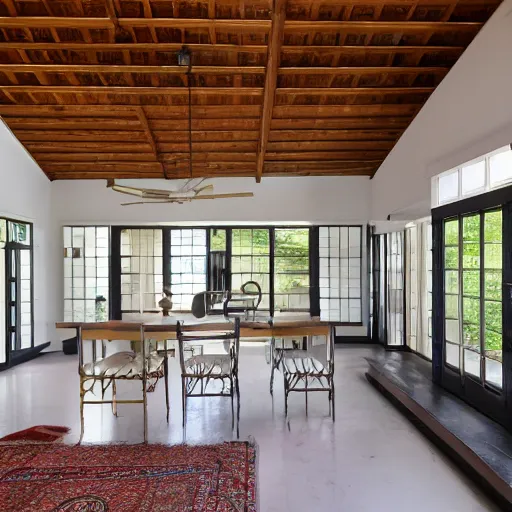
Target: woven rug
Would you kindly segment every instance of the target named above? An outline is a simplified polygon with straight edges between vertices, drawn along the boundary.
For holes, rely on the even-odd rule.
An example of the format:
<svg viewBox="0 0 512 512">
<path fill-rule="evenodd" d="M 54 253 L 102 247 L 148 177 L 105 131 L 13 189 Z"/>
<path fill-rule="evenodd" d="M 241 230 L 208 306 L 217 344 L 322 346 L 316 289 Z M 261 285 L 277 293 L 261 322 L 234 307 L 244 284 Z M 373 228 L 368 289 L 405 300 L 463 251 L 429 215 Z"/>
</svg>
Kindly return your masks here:
<svg viewBox="0 0 512 512">
<path fill-rule="evenodd" d="M 14 442 L 23 443 L 27 442 L 30 443 L 34 442 L 51 443 L 60 440 L 68 433 L 70 429 L 66 427 L 58 426 L 39 425 L 20 431 L 8 435 L 0 439 L 0 442 Z"/>
<path fill-rule="evenodd" d="M 0 446 L 0 511 L 68 512 L 73 511 L 110 512 L 114 511 L 228 512 L 256 512 L 256 450 L 251 444 L 240 442 L 201 446 L 123 445 L 89 446 L 72 446 L 44 443 L 22 444 L 1 441 Z"/>
</svg>

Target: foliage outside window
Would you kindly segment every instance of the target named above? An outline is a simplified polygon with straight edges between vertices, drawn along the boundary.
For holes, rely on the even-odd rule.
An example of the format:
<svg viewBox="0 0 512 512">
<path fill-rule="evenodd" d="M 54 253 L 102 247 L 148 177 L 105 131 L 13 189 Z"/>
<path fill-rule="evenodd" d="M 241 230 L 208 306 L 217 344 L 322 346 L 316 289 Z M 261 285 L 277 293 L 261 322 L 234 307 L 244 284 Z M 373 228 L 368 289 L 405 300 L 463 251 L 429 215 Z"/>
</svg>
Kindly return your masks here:
<svg viewBox="0 0 512 512">
<path fill-rule="evenodd" d="M 463 373 L 468 374 L 501 388 L 502 384 L 502 211 L 498 210 L 474 214 L 444 222 L 445 284 L 445 361 L 456 368 L 461 368 L 460 348 L 463 350 Z M 460 242 L 459 234 L 462 229 L 462 254 L 459 255 Z M 461 325 L 458 318 L 462 318 Z"/>
<path fill-rule="evenodd" d="M 231 285 L 232 291 L 239 292 L 243 284 L 249 281 L 257 281 L 262 290 L 262 301 L 260 305 L 260 309 L 269 309 L 270 305 L 269 301 L 270 287 L 270 233 L 269 229 L 232 229 Z"/>
<path fill-rule="evenodd" d="M 298 311 L 309 311 L 309 229 L 275 229 L 274 286 L 275 309 L 283 311 L 289 310 Z"/>
<path fill-rule="evenodd" d="M 212 228 L 210 231 L 210 251 L 226 251 L 226 229 L 220 229 Z"/>
</svg>

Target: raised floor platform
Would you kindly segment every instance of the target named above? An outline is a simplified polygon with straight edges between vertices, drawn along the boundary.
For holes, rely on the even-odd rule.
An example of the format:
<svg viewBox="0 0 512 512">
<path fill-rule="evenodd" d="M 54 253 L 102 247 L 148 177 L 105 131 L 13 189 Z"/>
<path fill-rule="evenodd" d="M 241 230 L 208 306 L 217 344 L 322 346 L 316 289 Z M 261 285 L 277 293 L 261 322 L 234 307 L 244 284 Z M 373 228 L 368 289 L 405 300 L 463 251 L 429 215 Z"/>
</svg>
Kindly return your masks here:
<svg viewBox="0 0 512 512">
<path fill-rule="evenodd" d="M 416 355 L 405 352 L 383 352 L 368 358 L 369 368 L 366 374 L 368 380 L 396 404 L 423 431 L 451 457 L 506 510 L 512 510 L 512 434 L 496 423 L 432 382 L 431 377 L 431 364 Z"/>
</svg>

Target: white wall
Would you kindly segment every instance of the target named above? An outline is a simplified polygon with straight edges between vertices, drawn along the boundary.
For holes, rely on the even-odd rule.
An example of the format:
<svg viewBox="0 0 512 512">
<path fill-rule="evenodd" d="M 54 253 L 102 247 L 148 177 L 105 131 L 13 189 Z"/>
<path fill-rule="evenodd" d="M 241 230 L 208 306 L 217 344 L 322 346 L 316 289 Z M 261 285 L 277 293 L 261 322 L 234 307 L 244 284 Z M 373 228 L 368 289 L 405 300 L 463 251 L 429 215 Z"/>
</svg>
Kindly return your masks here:
<svg viewBox="0 0 512 512">
<path fill-rule="evenodd" d="M 56 240 L 58 229 L 52 220 L 51 201 L 51 183 L 3 122 L 0 121 L 0 214 L 15 219 L 34 222 L 34 313 L 35 345 L 56 339 L 54 324 L 56 317 L 58 304 L 52 289 L 55 285 L 60 266 L 59 257 L 60 251 Z"/>
<path fill-rule="evenodd" d="M 512 46 L 512 0 L 504 1 L 433 94 L 379 169 L 372 181 L 372 220 L 383 220 L 391 213 L 393 217 L 411 220 L 427 215 L 430 208 L 430 177 L 512 142 L 512 69 L 510 57 Z"/>
<path fill-rule="evenodd" d="M 58 181 L 51 184 L 56 216 L 61 225 L 68 223 L 96 223 L 119 224 L 195 222 L 201 223 L 250 222 L 307 222 L 316 223 L 367 222 L 370 212 L 370 180 L 366 177 L 287 177 L 283 178 L 265 178 L 258 185 L 253 178 L 238 178 L 210 180 L 215 185 L 214 193 L 243 192 L 254 192 L 254 198 L 241 198 L 197 201 L 181 205 L 174 204 L 141 205 L 122 207 L 121 203 L 137 199 L 107 189 L 105 181 Z M 159 180 L 154 180 L 153 188 L 163 188 L 166 184 Z"/>
</svg>

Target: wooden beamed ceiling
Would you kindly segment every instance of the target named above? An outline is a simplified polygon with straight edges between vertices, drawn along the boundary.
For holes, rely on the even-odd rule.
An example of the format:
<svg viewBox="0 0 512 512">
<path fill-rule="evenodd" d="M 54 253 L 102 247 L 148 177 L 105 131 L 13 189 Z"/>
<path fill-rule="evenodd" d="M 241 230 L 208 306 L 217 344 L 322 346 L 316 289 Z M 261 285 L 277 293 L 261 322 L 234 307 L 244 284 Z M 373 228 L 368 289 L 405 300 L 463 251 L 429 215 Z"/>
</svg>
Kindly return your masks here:
<svg viewBox="0 0 512 512">
<path fill-rule="evenodd" d="M 348 0 L 0 0 L 0 115 L 51 179 L 171 178 L 205 177 L 322 175 L 373 175 L 408 125 L 502 0 Z M 193 54 L 190 72 L 178 64 L 177 53 L 185 44 Z M 191 98 L 192 166 L 189 165 L 189 87 Z"/>
</svg>

